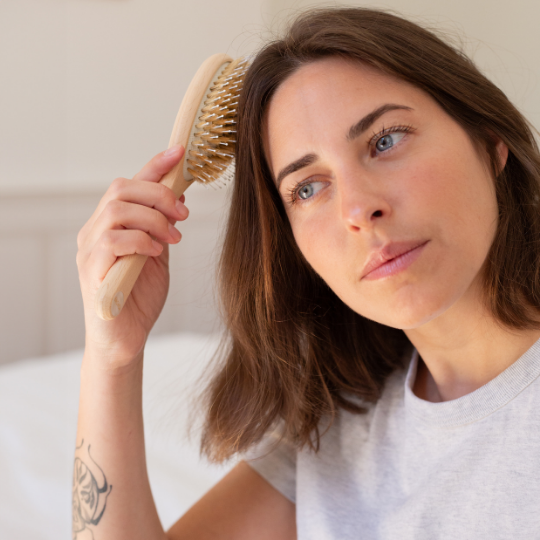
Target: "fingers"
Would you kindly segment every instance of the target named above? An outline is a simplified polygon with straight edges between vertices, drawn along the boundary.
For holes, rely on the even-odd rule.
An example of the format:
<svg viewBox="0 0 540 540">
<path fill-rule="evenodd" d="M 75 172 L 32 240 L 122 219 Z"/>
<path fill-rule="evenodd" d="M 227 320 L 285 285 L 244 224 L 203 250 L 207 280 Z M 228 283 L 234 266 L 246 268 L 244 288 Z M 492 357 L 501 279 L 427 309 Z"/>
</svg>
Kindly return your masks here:
<svg viewBox="0 0 540 540">
<path fill-rule="evenodd" d="M 106 206 L 113 201 L 123 201 L 156 209 L 167 217 L 175 221 L 183 221 L 188 217 L 189 212 L 182 199 L 178 200 L 171 189 L 160 183 L 152 183 L 134 179 L 130 180 L 119 178 L 114 181 L 108 191 L 108 195 L 101 209 L 101 213 L 105 210 Z"/>
<path fill-rule="evenodd" d="M 93 245 L 105 230 L 124 228 L 145 230 L 164 241 L 170 242 L 165 229 L 166 222 L 174 225 L 177 221 L 183 221 L 188 217 L 189 212 L 182 199 L 177 200 L 170 189 L 160 184 L 155 184 L 122 179 L 116 179 L 116 187 L 110 189 L 106 203 L 103 198 L 101 206 L 79 232 L 77 239 L 79 249 Z"/>
<path fill-rule="evenodd" d="M 79 248 L 77 260 L 81 273 L 104 277 L 108 270 L 119 256 L 137 253 L 149 256 L 159 256 L 163 251 L 163 247 L 160 243 L 179 243 L 181 235 L 174 225 L 177 221 L 184 221 L 189 215 L 183 194 L 178 200 L 170 189 L 158 181 L 177 164 L 183 155 L 184 149 L 179 145 L 153 157 L 133 179 L 118 178 L 114 180 L 91 217 L 80 231 L 77 240 Z"/>
<path fill-rule="evenodd" d="M 108 204 L 103 212 L 98 216 L 93 227 L 85 239 L 85 245 L 86 249 L 92 249 L 103 236 L 105 232 L 113 230 L 140 230 L 157 239 L 163 242 L 170 243 L 179 243 L 181 236 L 179 232 L 174 226 L 175 218 L 172 224 L 164 214 L 156 209 L 119 200 L 112 200 Z"/>
<path fill-rule="evenodd" d="M 77 256 L 77 262 L 81 274 L 87 274 L 91 281 L 97 280 L 99 282 L 103 280 L 107 273 L 118 257 L 137 253 L 143 255 L 155 257 L 161 255 L 164 249 L 163 245 L 153 239 L 147 234 L 139 230 L 109 230 L 105 231 L 93 250 L 84 254 L 80 251 Z"/>
<path fill-rule="evenodd" d="M 122 178 L 117 178 L 113 182 L 100 202 L 97 209 L 80 231 L 77 240 L 80 249 L 89 239 L 92 245 L 106 228 L 138 228 L 142 230 L 151 230 L 147 223 L 136 224 L 135 220 L 131 218 L 125 220 L 120 213 L 121 209 L 119 202 L 131 203 L 135 207 L 140 210 L 144 208 L 152 208 L 159 212 L 173 225 L 178 221 L 183 221 L 188 217 L 189 211 L 185 205 L 185 196 L 177 200 L 171 189 L 162 184 Z M 161 233 L 160 238 L 166 241 L 165 237 Z M 103 219 L 104 214 L 109 220 Z M 141 216 L 148 215 L 141 212 Z"/>
<path fill-rule="evenodd" d="M 184 148 L 180 145 L 176 145 L 155 156 L 135 175 L 134 180 L 141 180 L 147 182 L 157 182 L 179 162 L 184 153 Z"/>
<path fill-rule="evenodd" d="M 177 145 L 153 157 L 133 179 L 118 178 L 113 181 L 92 215 L 79 233 L 80 239 L 84 238 L 106 206 L 112 199 L 122 200 L 157 208 L 174 221 L 186 219 L 188 213 L 186 208 L 180 207 L 180 214 L 176 214 L 174 210 L 176 199 L 172 190 L 157 182 L 178 163 L 183 155 L 184 151 L 183 146 Z M 185 196 L 180 198 L 181 203 L 185 203 Z"/>
</svg>

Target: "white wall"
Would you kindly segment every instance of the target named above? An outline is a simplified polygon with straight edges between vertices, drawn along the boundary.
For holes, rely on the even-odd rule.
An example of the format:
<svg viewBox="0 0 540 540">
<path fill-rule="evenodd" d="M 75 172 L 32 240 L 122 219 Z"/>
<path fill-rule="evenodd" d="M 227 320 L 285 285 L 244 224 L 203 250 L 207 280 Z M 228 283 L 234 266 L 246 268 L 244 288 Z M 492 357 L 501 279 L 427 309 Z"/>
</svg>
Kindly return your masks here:
<svg viewBox="0 0 540 540">
<path fill-rule="evenodd" d="M 1 130 L 0 193 L 28 191 L 92 191 L 105 188 L 117 176 L 131 176 L 154 154 L 166 148 L 174 119 L 185 90 L 198 66 L 208 56 L 216 52 L 225 52 L 237 56 L 252 50 L 261 21 L 260 1 L 250 0 L 189 2 L 180 0 L 1 0 L 0 5 L 0 72 L 2 76 L 0 107 Z"/>
</svg>

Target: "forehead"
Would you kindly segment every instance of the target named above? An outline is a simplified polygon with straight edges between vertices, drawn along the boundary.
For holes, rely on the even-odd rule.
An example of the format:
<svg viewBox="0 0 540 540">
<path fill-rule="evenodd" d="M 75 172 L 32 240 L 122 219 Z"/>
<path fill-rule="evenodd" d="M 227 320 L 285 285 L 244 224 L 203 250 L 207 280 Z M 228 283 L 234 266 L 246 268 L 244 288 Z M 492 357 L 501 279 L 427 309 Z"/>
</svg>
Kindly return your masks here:
<svg viewBox="0 0 540 540">
<path fill-rule="evenodd" d="M 380 100 L 390 96 L 414 99 L 423 98 L 429 100 L 429 96 L 413 85 L 360 62 L 334 57 L 330 57 L 309 63 L 301 67 L 285 80 L 276 90 L 269 106 L 269 117 L 275 110 L 291 105 L 300 112 L 310 110 L 313 105 L 327 99 L 326 108 L 339 108 L 343 102 L 352 103 L 360 107 L 364 102 L 367 107 L 372 100 Z"/>
<path fill-rule="evenodd" d="M 316 61 L 303 66 L 282 83 L 273 96 L 267 111 L 264 134 L 264 140 L 270 163 L 278 147 L 289 145 L 288 154 L 295 154 L 294 147 L 298 145 L 313 146 L 312 150 L 326 140 L 335 140 L 337 136 L 345 138 L 351 125 L 362 117 L 380 106 L 388 103 L 404 105 L 431 115 L 439 108 L 430 96 L 415 86 L 359 62 L 332 57 Z"/>
</svg>

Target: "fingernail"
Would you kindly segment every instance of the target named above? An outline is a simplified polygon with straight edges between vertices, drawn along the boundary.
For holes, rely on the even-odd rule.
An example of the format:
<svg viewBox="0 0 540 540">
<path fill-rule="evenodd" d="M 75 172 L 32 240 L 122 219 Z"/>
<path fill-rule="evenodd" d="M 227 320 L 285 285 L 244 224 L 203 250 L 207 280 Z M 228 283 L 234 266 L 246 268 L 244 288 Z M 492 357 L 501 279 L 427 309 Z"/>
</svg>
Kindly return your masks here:
<svg viewBox="0 0 540 540">
<path fill-rule="evenodd" d="M 177 145 L 175 145 L 166 150 L 163 155 L 168 157 L 178 153 L 180 151 L 181 145 L 179 144 Z"/>
<path fill-rule="evenodd" d="M 183 204 L 181 200 L 177 200 L 175 204 L 178 213 L 181 218 L 187 217 L 189 215 L 189 211 L 185 205 Z"/>
<path fill-rule="evenodd" d="M 180 240 L 181 236 L 181 233 L 171 224 L 170 223 L 168 227 L 169 229 L 169 233 L 172 238 L 176 241 Z"/>
</svg>

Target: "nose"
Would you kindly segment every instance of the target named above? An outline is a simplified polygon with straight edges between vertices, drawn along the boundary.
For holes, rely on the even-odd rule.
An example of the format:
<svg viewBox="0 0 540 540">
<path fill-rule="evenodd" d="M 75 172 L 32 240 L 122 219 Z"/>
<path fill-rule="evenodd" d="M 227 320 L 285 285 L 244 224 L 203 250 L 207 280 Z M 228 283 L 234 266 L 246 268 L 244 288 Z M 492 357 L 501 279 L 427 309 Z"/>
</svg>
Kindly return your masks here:
<svg viewBox="0 0 540 540">
<path fill-rule="evenodd" d="M 387 199 L 381 191 L 367 186 L 365 182 L 354 177 L 353 179 L 342 182 L 340 187 L 341 209 L 342 219 L 346 227 L 352 232 L 371 229 L 378 223 L 389 216 L 391 212 L 391 206 Z"/>
</svg>

